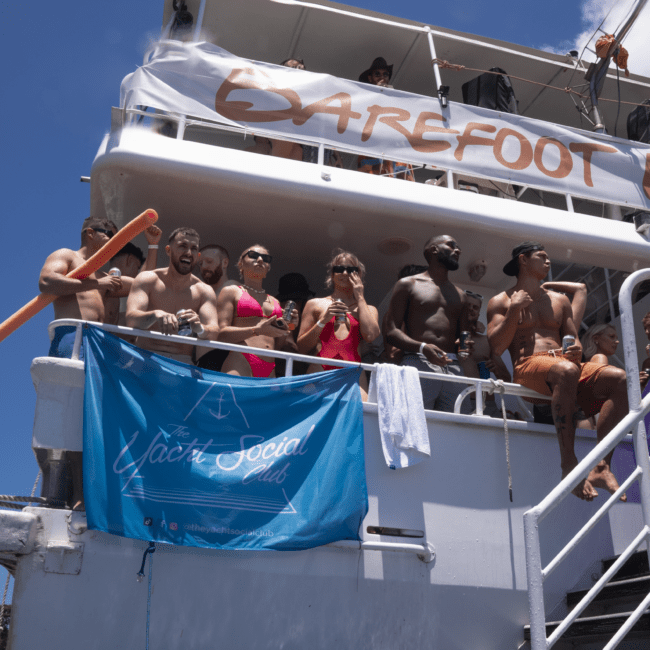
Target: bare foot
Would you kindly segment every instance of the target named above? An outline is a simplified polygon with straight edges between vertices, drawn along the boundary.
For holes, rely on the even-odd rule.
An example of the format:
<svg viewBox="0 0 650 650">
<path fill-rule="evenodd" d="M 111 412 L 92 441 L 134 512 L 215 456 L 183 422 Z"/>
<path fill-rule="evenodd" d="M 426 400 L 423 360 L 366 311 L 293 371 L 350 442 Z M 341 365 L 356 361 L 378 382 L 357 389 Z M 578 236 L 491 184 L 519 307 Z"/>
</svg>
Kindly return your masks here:
<svg viewBox="0 0 650 650">
<path fill-rule="evenodd" d="M 590 476 L 586 479 L 583 479 L 571 492 L 580 499 L 590 502 L 599 495 L 590 482 Z M 562 479 L 564 479 L 574 468 L 577 464 L 577 459 L 573 467 L 563 467 L 562 474 Z"/>
<path fill-rule="evenodd" d="M 604 489 L 612 495 L 620 487 L 615 477 L 607 464 L 602 460 L 590 473 L 587 480 L 596 488 Z M 620 501 L 625 502 L 627 501 L 627 497 L 624 493 L 620 498 Z"/>
</svg>

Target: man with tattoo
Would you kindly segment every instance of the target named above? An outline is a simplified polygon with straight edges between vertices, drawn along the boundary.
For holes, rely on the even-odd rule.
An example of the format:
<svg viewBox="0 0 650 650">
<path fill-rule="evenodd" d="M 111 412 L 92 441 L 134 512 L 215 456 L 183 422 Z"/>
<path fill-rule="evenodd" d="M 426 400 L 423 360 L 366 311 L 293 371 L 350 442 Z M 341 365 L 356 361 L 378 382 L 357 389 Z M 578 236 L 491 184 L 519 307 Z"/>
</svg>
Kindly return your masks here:
<svg viewBox="0 0 650 650">
<path fill-rule="evenodd" d="M 493 351 L 499 356 L 508 348 L 512 358 L 514 370 L 513 381 L 550 397 L 553 417 L 560 447 L 562 478 L 579 464 L 574 451 L 574 442 L 578 410 L 580 406 L 587 416 L 600 412 L 597 427 L 597 439 L 601 441 L 628 412 L 625 371 L 612 366 L 590 363 L 580 363 L 582 350 L 578 340 L 570 300 L 565 296 L 540 286 L 550 269 L 550 261 L 542 245 L 536 242 L 524 242 L 512 251 L 512 258 L 503 269 L 505 274 L 518 277 L 514 287 L 493 297 L 488 304 L 488 338 Z M 572 492 L 580 498 L 590 502 L 597 494 L 595 488 L 602 488 L 613 494 L 620 487 L 610 468 L 612 450 Z M 577 341 L 562 354 L 562 338 L 566 335 L 572 335 Z"/>
<path fill-rule="evenodd" d="M 446 235 L 430 237 L 424 248 L 424 255 L 429 267 L 424 272 L 400 279 L 394 287 L 389 307 L 384 322 L 387 342 L 405 353 L 401 364 L 415 367 L 419 370 L 460 376 L 464 374 L 459 364 L 456 353 L 456 341 L 461 330 L 468 330 L 467 313 L 467 294 L 448 279 L 448 273 L 458 269 L 461 250 L 453 237 Z M 421 379 L 424 408 L 453 412 L 456 398 L 466 386 L 465 384 L 427 379 Z M 463 413 L 469 413 L 471 409 L 468 399 L 463 404 Z M 467 341 L 469 351 L 473 349 L 473 341 Z"/>
</svg>

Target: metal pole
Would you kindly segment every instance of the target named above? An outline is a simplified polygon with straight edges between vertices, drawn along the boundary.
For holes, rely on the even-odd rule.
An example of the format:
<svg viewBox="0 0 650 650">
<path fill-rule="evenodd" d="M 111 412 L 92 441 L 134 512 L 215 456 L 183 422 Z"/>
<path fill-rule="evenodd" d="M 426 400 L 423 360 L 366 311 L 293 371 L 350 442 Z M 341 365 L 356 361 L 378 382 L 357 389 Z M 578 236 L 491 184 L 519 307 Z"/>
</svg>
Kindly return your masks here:
<svg viewBox="0 0 650 650">
<path fill-rule="evenodd" d="M 184 135 L 186 123 L 186 116 L 182 114 L 179 118 L 177 128 L 177 134 L 176 139 L 180 140 L 184 140 Z"/>
<path fill-rule="evenodd" d="M 604 268 L 605 284 L 608 297 L 609 306 L 610 310 L 610 322 L 614 320 L 615 316 L 615 309 L 611 287 L 609 271 L 607 268 Z"/>
<path fill-rule="evenodd" d="M 529 613 L 531 640 L 531 650 L 546 650 L 547 646 L 544 598 L 541 553 L 538 532 L 538 517 L 535 512 L 531 511 L 524 514 L 524 527 L 529 605 Z"/>
<path fill-rule="evenodd" d="M 201 0 L 201 2 L 198 14 L 193 36 L 193 41 L 198 42 L 200 38 L 206 3 L 206 0 Z"/>
<path fill-rule="evenodd" d="M 436 81 L 436 90 L 438 90 L 442 84 L 440 75 L 439 66 L 435 61 L 437 57 L 432 35 L 430 27 L 427 25 L 425 28 L 429 45 L 433 67 L 435 77 Z"/>
</svg>

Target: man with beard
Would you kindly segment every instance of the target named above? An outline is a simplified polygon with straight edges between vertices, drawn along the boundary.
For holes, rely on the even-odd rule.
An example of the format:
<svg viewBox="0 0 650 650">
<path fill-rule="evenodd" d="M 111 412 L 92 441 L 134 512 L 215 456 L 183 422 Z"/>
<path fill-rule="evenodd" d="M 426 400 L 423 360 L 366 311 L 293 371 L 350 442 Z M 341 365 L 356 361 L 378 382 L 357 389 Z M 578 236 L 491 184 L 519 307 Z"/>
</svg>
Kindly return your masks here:
<svg viewBox="0 0 650 650">
<path fill-rule="evenodd" d="M 448 273 L 458 269 L 461 250 L 452 236 L 440 235 L 429 239 L 424 248 L 424 256 L 428 264 L 428 269 L 422 273 L 399 280 L 394 287 L 389 308 L 385 320 L 387 342 L 405 352 L 402 365 L 412 366 L 422 371 L 464 376 L 456 354 L 456 344 L 460 331 L 468 329 L 466 316 L 467 298 L 466 293 L 448 280 Z M 466 386 L 460 383 L 421 379 L 424 408 L 453 412 L 456 398 Z M 469 400 L 464 400 L 462 412 L 467 413 L 470 409 Z M 471 351 L 473 343 L 468 340 L 468 346 Z"/>
<path fill-rule="evenodd" d="M 503 268 L 504 274 L 518 278 L 512 288 L 493 297 L 488 304 L 488 337 L 494 353 L 501 355 L 508 348 L 513 362 L 513 381 L 548 396 L 551 400 L 553 418 L 560 447 L 562 477 L 566 476 L 579 464 L 573 449 L 579 406 L 588 417 L 600 411 L 597 427 L 597 439 L 601 441 L 628 412 L 625 371 L 613 366 L 594 363 L 581 363 L 582 348 L 578 340 L 571 303 L 567 297 L 540 286 L 550 269 L 550 261 L 542 245 L 537 242 L 526 241 L 512 250 L 512 258 Z M 590 501 L 597 496 L 596 488 L 602 488 L 613 494 L 619 486 L 610 468 L 612 451 L 572 491 L 579 498 Z M 563 351 L 562 338 L 568 335 L 573 336 L 575 343 Z"/>
<path fill-rule="evenodd" d="M 210 286 L 215 294 L 215 301 L 225 286 L 237 285 L 236 281 L 227 278 L 227 270 L 229 263 L 229 253 L 224 247 L 216 244 L 203 246 L 200 250 L 199 269 L 204 283 Z M 211 348 L 194 347 L 193 360 L 198 367 L 219 371 L 230 351 Z"/>
<path fill-rule="evenodd" d="M 138 329 L 159 331 L 165 334 L 177 334 L 179 327 L 177 313 L 182 310 L 182 319 L 190 324 L 192 332 L 200 339 L 215 338 L 218 331 L 215 295 L 211 288 L 196 277 L 191 272 L 199 257 L 199 235 L 194 229 L 181 227 L 172 232 L 165 250 L 170 259 L 169 266 L 140 274 L 135 279 L 128 299 L 126 319 L 129 326 Z M 138 337 L 136 344 L 143 348 L 186 363 L 190 363 L 192 346 L 171 342 Z"/>
</svg>

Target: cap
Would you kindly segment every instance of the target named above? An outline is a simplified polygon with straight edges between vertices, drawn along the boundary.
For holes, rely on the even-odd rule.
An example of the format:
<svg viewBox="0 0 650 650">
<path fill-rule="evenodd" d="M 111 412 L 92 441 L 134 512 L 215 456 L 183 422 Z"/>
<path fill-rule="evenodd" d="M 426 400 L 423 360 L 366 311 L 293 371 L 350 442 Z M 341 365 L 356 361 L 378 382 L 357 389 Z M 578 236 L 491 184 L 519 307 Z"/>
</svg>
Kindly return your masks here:
<svg viewBox="0 0 650 650">
<path fill-rule="evenodd" d="M 515 247 L 512 251 L 512 258 L 503 268 L 504 275 L 513 276 L 517 276 L 519 271 L 519 263 L 518 256 L 533 251 L 544 250 L 544 246 L 538 242 L 526 241 Z"/>
<path fill-rule="evenodd" d="M 297 300 L 303 300 L 311 298 L 315 296 L 315 292 L 311 290 L 305 277 L 299 273 L 294 272 L 286 274 L 279 279 L 278 292 L 276 297 L 279 302 L 283 302 L 288 299 Z"/>
</svg>

